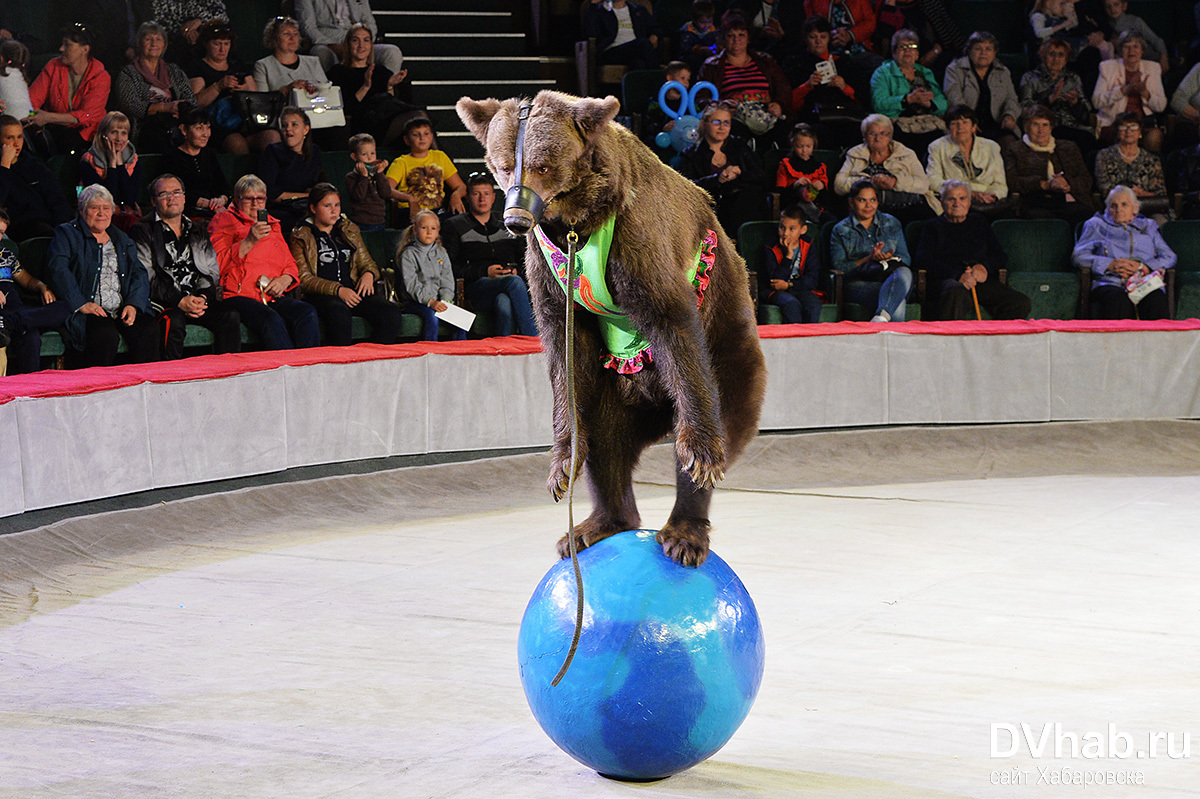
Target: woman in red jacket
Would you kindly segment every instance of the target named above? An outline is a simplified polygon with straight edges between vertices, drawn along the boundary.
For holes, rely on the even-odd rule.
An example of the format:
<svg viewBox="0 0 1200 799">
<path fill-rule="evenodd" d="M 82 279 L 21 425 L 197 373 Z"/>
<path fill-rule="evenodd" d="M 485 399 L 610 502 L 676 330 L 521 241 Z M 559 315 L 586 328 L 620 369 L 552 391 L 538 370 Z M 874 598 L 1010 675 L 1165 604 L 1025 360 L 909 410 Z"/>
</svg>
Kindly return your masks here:
<svg viewBox="0 0 1200 799">
<path fill-rule="evenodd" d="M 312 304 L 283 295 L 299 284 L 298 270 L 290 249 L 282 234 L 279 221 L 266 213 L 267 191 L 265 183 L 254 174 L 244 175 L 234 186 L 234 200 L 227 209 L 217 214 L 209 224 L 209 235 L 217 255 L 224 304 L 239 314 L 242 323 L 258 336 L 263 349 L 272 350 L 319 346 L 318 316 Z"/>
<path fill-rule="evenodd" d="M 30 87 L 30 100 L 35 113 L 22 121 L 37 134 L 31 137 L 43 157 L 67 153 L 78 155 L 88 149 L 100 121 L 104 117 L 111 86 L 110 76 L 101 63 L 90 56 L 91 40 L 86 28 L 78 23 L 63 28 L 60 56 L 49 61 Z M 74 80 L 79 82 L 73 92 L 71 87 Z"/>
</svg>

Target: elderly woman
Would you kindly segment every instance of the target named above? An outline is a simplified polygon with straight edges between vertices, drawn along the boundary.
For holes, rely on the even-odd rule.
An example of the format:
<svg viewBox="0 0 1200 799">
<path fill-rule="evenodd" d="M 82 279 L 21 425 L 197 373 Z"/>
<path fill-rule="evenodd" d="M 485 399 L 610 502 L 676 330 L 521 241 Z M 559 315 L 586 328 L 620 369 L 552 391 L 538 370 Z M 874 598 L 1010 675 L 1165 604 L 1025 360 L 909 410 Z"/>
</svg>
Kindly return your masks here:
<svg viewBox="0 0 1200 799">
<path fill-rule="evenodd" d="M 318 183 L 309 195 L 310 215 L 298 226 L 291 237 L 290 246 L 298 268 L 304 299 L 314 306 L 325 325 L 328 344 L 335 346 L 351 345 L 352 316 L 364 317 L 371 326 L 371 341 L 380 344 L 395 344 L 401 328 L 403 312 L 400 307 L 386 299 L 386 292 L 379 282 L 380 272 L 367 250 L 358 227 L 342 215 L 340 197 L 335 187 L 328 183 Z"/>
<path fill-rule="evenodd" d="M 30 139 L 43 157 L 59 154 L 80 154 L 86 150 L 105 111 L 111 87 L 111 79 L 103 64 L 91 57 L 91 38 L 84 26 L 76 24 L 63 29 L 59 56 L 49 61 L 30 86 L 30 102 L 35 113 L 22 120 L 31 134 L 43 132 L 46 138 L 30 135 Z"/>
<path fill-rule="evenodd" d="M 136 37 L 135 60 L 123 68 L 117 77 L 114 90 L 117 108 L 128 116 L 132 125 L 131 138 L 142 152 L 163 153 L 171 146 L 171 135 L 178 124 L 178 110 L 181 102 L 194 102 L 195 98 L 186 74 L 179 66 L 167 62 L 164 57 L 167 46 L 167 37 L 163 27 L 154 22 L 146 22 L 139 26 Z"/>
<path fill-rule="evenodd" d="M 892 59 L 877 68 L 871 78 L 871 93 L 874 111 L 895 120 L 898 130 L 897 137 L 920 154 L 924 154 L 929 143 L 942 135 L 944 127 L 941 117 L 947 109 L 947 101 L 933 73 L 927 68 L 919 64 L 919 38 L 913 30 L 901 29 L 894 34 L 891 41 Z"/>
<path fill-rule="evenodd" d="M 776 133 L 780 133 L 778 121 L 787 114 L 790 106 L 792 90 L 782 70 L 771 56 L 748 50 L 750 33 L 745 19 L 735 11 L 725 14 L 722 24 L 722 39 L 725 47 L 721 53 L 706 60 L 701 70 L 699 80 L 711 82 L 717 87 L 721 98 L 737 103 L 736 117 L 739 135 L 765 136 L 774 129 Z"/>
<path fill-rule="evenodd" d="M 905 222 L 931 217 L 941 209 L 935 196 L 930 192 L 928 179 L 915 153 L 905 145 L 893 140 L 892 120 L 881 114 L 871 114 L 862 121 L 861 129 L 864 142 L 849 149 L 834 181 L 834 192 L 845 197 L 856 180 L 866 179 L 875 187 L 879 208 Z"/>
<path fill-rule="evenodd" d="M 1110 143 L 1116 139 L 1115 118 L 1123 112 L 1133 113 L 1143 118 L 1163 112 L 1167 103 L 1161 77 L 1162 69 L 1160 64 L 1142 58 L 1145 46 L 1142 37 L 1135 32 L 1127 31 L 1116 40 L 1119 57 L 1101 63 L 1099 76 L 1091 99 L 1097 112 L 1101 143 Z M 1146 147 L 1156 151 L 1161 147 L 1162 132 L 1154 129 L 1146 134 Z"/>
<path fill-rule="evenodd" d="M 263 45 L 271 54 L 255 62 L 253 77 L 259 91 L 278 91 L 288 97 L 292 89 L 315 90 L 316 85 L 327 82 L 327 77 L 317 56 L 299 55 L 301 40 L 299 25 L 295 19 L 288 17 L 276 17 L 266 24 L 263 33 Z"/>
<path fill-rule="evenodd" d="M 234 91 L 259 91 L 258 87 L 246 66 L 230 56 L 235 34 L 229 24 L 220 20 L 209 20 L 200 26 L 197 36 L 202 55 L 190 61 L 185 67 L 198 106 L 208 110 L 211 121 L 211 138 L 213 146 L 219 146 L 226 152 L 244 154 L 252 150 L 259 152 L 266 146 L 279 140 L 279 133 L 274 130 L 263 130 L 248 136 L 241 131 L 244 122 L 235 109 L 232 95 Z"/>
<path fill-rule="evenodd" d="M 1005 179 L 1003 158 L 1000 145 L 996 142 L 980 136 L 975 113 L 969 106 L 955 105 L 948 111 L 945 118 L 949 133 L 929 145 L 926 171 L 931 191 L 940 193 L 945 182 L 952 180 L 961 181 L 970 187 L 972 209 L 993 218 L 1009 215 L 1014 211 L 1013 204 L 1008 198 L 1008 189 Z"/>
<path fill-rule="evenodd" d="M 968 38 L 965 55 L 951 62 L 946 69 L 944 80 L 945 97 L 950 105 L 965 105 L 974 110 L 979 128 L 985 137 L 996 140 L 1017 135 L 1017 120 L 1020 115 L 1020 107 L 1010 72 L 1007 67 L 996 59 L 998 44 L 995 36 L 985 31 L 977 31 Z"/>
<path fill-rule="evenodd" d="M 1117 185 L 1106 197 L 1107 211 L 1090 219 L 1086 222 L 1074 249 L 1073 261 L 1077 266 L 1090 269 L 1093 277 L 1092 314 L 1094 318 L 1111 319 L 1163 319 L 1168 317 L 1168 303 L 1161 277 L 1164 271 L 1175 266 L 1176 256 L 1165 243 L 1154 221 L 1140 215 L 1138 198 L 1131 188 Z"/>
<path fill-rule="evenodd" d="M 1097 145 L 1091 118 L 1092 109 L 1079 75 L 1067 67 L 1071 50 L 1070 43 L 1053 36 L 1039 48 L 1040 65 L 1022 75 L 1019 96 L 1021 108 L 1027 110 L 1034 105 L 1044 105 L 1054 113 L 1053 135 L 1058 139 L 1070 139 L 1084 152 L 1094 151 Z"/>
<path fill-rule="evenodd" d="M 1056 140 L 1052 134 L 1054 115 L 1047 107 L 1036 105 L 1025 111 L 1022 122 L 1025 133 L 1021 140 L 1009 142 L 1002 147 L 1006 180 L 1009 190 L 1020 194 L 1019 208 L 1022 215 L 1037 218 L 1056 217 L 1064 219 L 1073 225 L 1088 219 L 1095 210 L 1092 195 L 1092 181 L 1078 147 L 1073 142 Z"/>
<path fill-rule="evenodd" d="M 997 271 L 1007 265 L 1007 257 L 987 219 L 973 210 L 971 187 L 964 181 L 949 179 L 941 184 L 940 199 L 944 211 L 941 216 L 923 226 L 913 265 L 928 272 L 928 304 L 937 310 L 937 318 L 943 320 L 964 320 L 977 319 L 975 302 L 995 319 L 1024 319 L 1030 314 L 1031 302 L 1027 296 L 1000 283 Z"/>
<path fill-rule="evenodd" d="M 224 299 L 230 309 L 238 313 L 243 324 L 256 334 L 264 349 L 272 350 L 319 346 L 318 316 L 312 304 L 283 295 L 300 283 L 297 267 L 277 220 L 266 214 L 267 187 L 257 175 L 249 174 L 236 181 L 232 205 L 215 216 L 209 225 L 209 234 L 217 254 Z"/>
<path fill-rule="evenodd" d="M 127 235 L 112 225 L 114 203 L 112 195 L 103 185 L 94 184 L 81 189 L 78 202 L 79 217 L 56 227 L 47 251 L 46 262 L 47 282 L 55 295 L 67 301 L 72 311 L 66 322 L 67 341 L 71 361 L 84 367 L 114 364 L 121 337 L 127 342 L 131 362 L 148 362 L 159 358 L 157 324 L 149 301 L 149 280 L 146 268 L 138 259 L 136 245 Z"/>
<path fill-rule="evenodd" d="M 710 193 L 715 199 L 717 216 L 725 230 L 735 237 L 741 224 L 763 218 L 766 210 L 763 168 L 757 156 L 742 139 L 731 135 L 732 115 L 732 103 L 723 100 L 708 105 L 702 113 L 699 140 L 681 153 L 680 173 Z"/>
<path fill-rule="evenodd" d="M 1107 193 L 1119 185 L 1128 186 L 1139 199 L 1142 214 L 1153 217 L 1159 224 L 1166 222 L 1170 206 L 1162 163 L 1159 158 L 1138 145 L 1143 134 L 1142 119 L 1127 111 L 1116 119 L 1117 143 L 1098 152 L 1095 166 L 1096 187 L 1099 192 Z"/>
<path fill-rule="evenodd" d="M 893 216 L 879 211 L 878 192 L 869 180 L 859 180 L 852 185 L 849 192 L 850 215 L 836 224 L 831 232 L 830 243 L 831 269 L 845 275 L 848 282 L 845 291 L 848 302 L 876 308 L 872 322 L 904 321 L 907 297 L 912 285 L 911 261 L 900 222 Z"/>
</svg>

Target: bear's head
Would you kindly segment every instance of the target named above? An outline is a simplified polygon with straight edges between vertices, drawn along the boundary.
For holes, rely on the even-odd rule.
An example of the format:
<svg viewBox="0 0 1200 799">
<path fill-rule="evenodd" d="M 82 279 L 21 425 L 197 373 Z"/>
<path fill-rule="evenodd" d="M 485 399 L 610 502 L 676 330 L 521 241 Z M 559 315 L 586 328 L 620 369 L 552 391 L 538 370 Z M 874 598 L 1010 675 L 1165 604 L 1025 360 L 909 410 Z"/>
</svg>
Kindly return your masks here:
<svg viewBox="0 0 1200 799">
<path fill-rule="evenodd" d="M 477 101 L 464 97 L 457 102 L 456 110 L 467 128 L 485 147 L 487 165 L 506 196 L 504 222 L 509 231 L 518 235 L 524 234 L 540 221 L 540 212 L 552 217 L 562 216 L 573 222 L 581 218 L 607 183 L 607 177 L 595 156 L 597 143 L 619 110 L 617 98 L 579 98 L 546 89 L 534 97 L 521 137 L 523 145 L 521 174 L 516 174 L 520 107 L 524 101 L 518 99 Z"/>
</svg>

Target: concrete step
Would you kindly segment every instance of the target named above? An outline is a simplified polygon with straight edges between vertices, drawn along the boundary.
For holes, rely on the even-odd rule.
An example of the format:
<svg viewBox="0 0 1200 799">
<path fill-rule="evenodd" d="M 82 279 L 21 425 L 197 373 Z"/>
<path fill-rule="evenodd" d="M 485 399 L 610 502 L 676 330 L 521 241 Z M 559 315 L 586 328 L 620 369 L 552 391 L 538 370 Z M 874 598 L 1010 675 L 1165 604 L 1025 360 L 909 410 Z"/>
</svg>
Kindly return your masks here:
<svg viewBox="0 0 1200 799">
<path fill-rule="evenodd" d="M 480 79 L 515 80 L 541 78 L 540 59 L 535 56 L 478 56 L 465 54 L 461 56 L 414 56 L 405 58 L 405 66 L 409 71 L 410 79 L 467 81 Z"/>
<path fill-rule="evenodd" d="M 527 52 L 525 35 L 521 33 L 502 33 L 498 32 L 476 33 L 438 32 L 415 33 L 409 32 L 385 33 L 386 42 L 398 46 L 406 57 L 427 56 L 442 56 L 455 53 L 469 54 L 473 56 L 524 56 Z"/>
<path fill-rule="evenodd" d="M 405 11 L 375 11 L 375 17 L 381 33 L 461 32 L 467 33 L 516 32 L 511 13 L 504 11 L 452 10 L 422 11 L 403 10 Z"/>
<path fill-rule="evenodd" d="M 538 79 L 507 80 L 503 78 L 497 78 L 493 80 L 412 80 L 413 102 L 427 108 L 437 105 L 452 106 L 461 96 L 467 96 L 477 99 L 492 97 L 503 99 L 517 96 L 533 97 L 539 90 L 556 88 L 553 81 Z"/>
</svg>

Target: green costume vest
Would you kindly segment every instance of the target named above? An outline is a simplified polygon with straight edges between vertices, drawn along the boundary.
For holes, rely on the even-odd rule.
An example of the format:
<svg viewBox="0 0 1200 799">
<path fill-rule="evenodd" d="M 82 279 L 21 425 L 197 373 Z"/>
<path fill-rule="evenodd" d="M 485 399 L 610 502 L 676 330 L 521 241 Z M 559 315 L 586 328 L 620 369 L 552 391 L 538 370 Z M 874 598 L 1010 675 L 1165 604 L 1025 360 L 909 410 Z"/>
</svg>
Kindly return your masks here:
<svg viewBox="0 0 1200 799">
<path fill-rule="evenodd" d="M 578 303 L 598 317 L 601 335 L 609 352 L 602 365 L 624 374 L 636 373 L 653 360 L 649 342 L 617 304 L 610 291 L 606 278 L 607 263 L 615 226 L 615 216 L 589 237 L 588 242 L 575 252 L 577 280 L 576 297 Z M 697 308 L 702 302 L 715 260 L 717 240 L 716 231 L 708 230 L 689 272 L 689 278 L 697 293 Z M 568 289 L 567 278 L 568 268 L 567 257 L 538 226 L 534 229 L 539 246 L 566 293 Z"/>
</svg>

